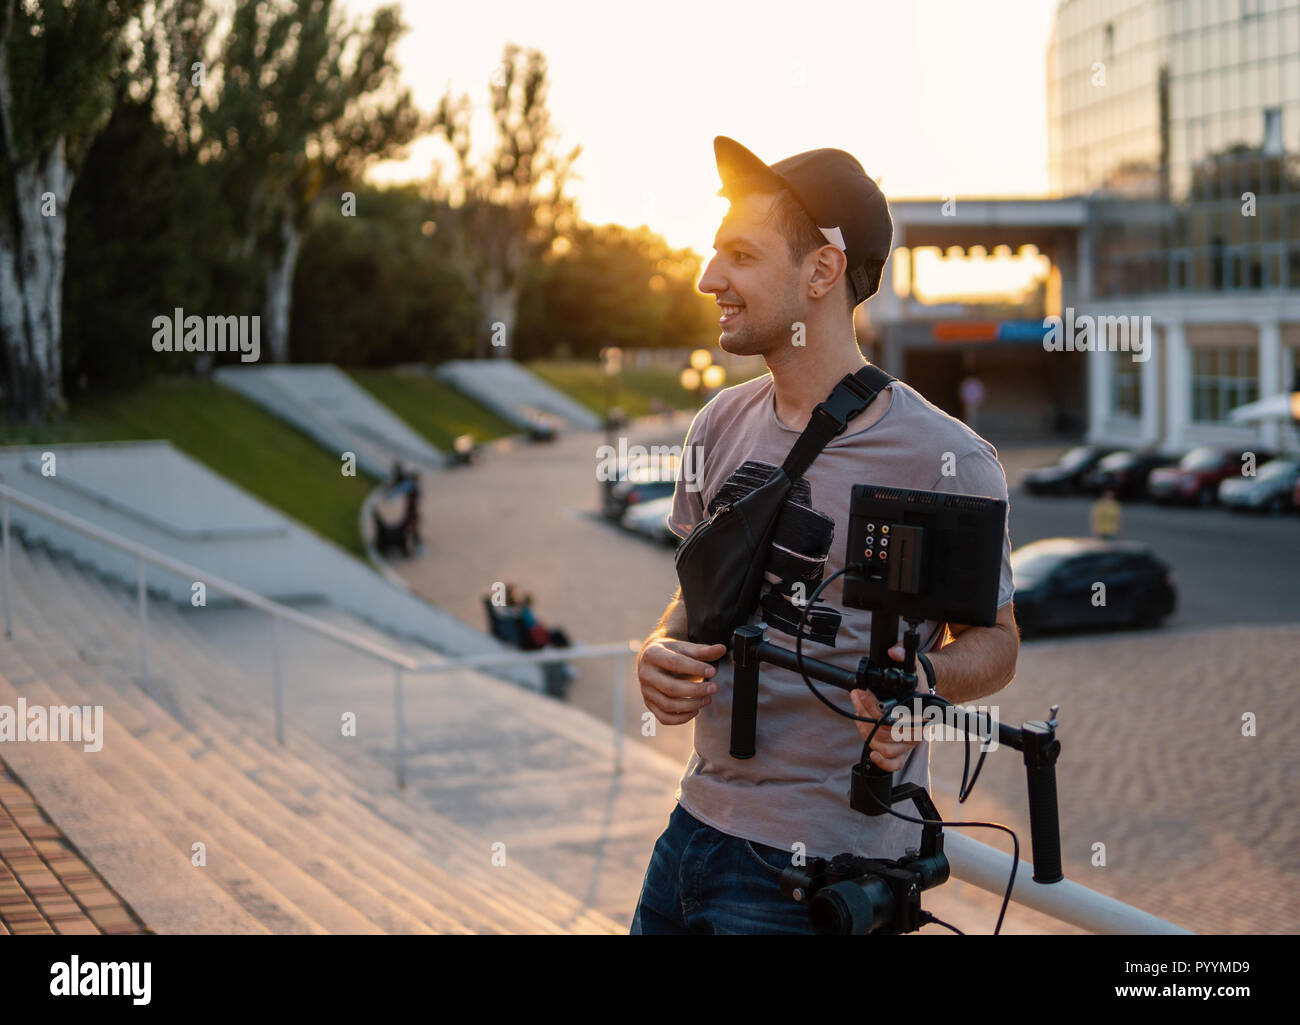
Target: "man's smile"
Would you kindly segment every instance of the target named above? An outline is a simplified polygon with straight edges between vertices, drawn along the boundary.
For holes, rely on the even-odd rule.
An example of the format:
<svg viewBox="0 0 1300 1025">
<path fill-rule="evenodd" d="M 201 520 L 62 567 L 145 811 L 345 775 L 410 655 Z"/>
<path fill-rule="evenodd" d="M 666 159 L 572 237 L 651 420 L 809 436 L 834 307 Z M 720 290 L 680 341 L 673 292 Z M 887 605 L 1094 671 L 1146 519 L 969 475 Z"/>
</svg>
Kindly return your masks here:
<svg viewBox="0 0 1300 1025">
<path fill-rule="evenodd" d="M 722 313 L 719 323 L 725 325 L 730 323 L 743 312 L 745 306 L 725 303 L 718 303 Z"/>
</svg>

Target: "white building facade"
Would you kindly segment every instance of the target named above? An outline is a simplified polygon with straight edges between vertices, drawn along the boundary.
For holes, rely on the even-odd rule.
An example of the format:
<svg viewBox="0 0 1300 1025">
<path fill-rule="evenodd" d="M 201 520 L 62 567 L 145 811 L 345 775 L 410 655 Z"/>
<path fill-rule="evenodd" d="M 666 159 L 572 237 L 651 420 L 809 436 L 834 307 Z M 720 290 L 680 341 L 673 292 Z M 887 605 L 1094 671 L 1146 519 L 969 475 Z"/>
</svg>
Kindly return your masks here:
<svg viewBox="0 0 1300 1025">
<path fill-rule="evenodd" d="M 1232 408 L 1300 388 L 1300 0 L 1065 0 L 1058 6 L 1048 58 L 1049 142 L 1054 191 L 1088 197 L 1090 216 L 1082 237 L 1092 273 L 1080 274 L 1073 302 L 1076 315 L 1150 317 L 1149 358 L 1138 360 L 1130 352 L 1098 351 L 1087 354 L 1087 439 L 1123 445 L 1152 444 L 1178 451 L 1198 444 L 1257 445 L 1263 451 L 1300 451 L 1300 433 L 1289 419 L 1239 425 L 1230 418 Z"/>
</svg>

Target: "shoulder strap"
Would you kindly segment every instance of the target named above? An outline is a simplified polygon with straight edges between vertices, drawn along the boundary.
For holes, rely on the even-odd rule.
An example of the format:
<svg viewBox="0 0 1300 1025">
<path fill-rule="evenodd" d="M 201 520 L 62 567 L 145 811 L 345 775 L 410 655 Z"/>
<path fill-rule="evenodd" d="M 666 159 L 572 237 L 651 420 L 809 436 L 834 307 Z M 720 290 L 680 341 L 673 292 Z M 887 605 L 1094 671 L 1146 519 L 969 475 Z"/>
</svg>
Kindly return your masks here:
<svg viewBox="0 0 1300 1025">
<path fill-rule="evenodd" d="M 869 363 L 854 374 L 845 375 L 827 399 L 815 408 L 807 426 L 795 443 L 783 465 L 786 476 L 793 481 L 803 474 L 830 440 L 844 431 L 849 421 L 865 410 L 881 391 L 896 379 Z"/>
</svg>

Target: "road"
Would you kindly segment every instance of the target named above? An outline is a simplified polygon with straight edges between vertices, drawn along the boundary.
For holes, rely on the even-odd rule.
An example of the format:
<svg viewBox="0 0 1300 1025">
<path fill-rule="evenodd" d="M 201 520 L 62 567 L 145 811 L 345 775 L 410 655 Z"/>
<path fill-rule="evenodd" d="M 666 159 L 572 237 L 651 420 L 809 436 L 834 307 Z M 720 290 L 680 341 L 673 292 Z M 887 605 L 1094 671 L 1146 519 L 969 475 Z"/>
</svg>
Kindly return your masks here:
<svg viewBox="0 0 1300 1025">
<path fill-rule="evenodd" d="M 1223 510 L 1157 506 L 1147 503 L 1132 502 L 1123 504 L 1121 538 L 1148 543 L 1160 558 L 1171 565 L 1179 595 L 1179 609 L 1169 621 L 1170 626 L 1213 626 L 1235 624 L 1300 622 L 1300 515 L 1270 516 L 1234 513 Z M 1011 540 L 1014 548 L 1045 537 L 1087 535 L 1090 531 L 1090 498 L 1034 496 L 1016 487 L 1011 494 Z"/>
</svg>

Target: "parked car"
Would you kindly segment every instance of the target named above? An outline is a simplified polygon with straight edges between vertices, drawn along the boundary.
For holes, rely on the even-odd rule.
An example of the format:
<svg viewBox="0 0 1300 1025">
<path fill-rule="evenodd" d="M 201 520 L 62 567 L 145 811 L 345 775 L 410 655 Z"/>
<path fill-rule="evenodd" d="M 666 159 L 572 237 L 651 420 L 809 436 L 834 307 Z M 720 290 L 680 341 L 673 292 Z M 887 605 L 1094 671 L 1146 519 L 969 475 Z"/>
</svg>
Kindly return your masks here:
<svg viewBox="0 0 1300 1025">
<path fill-rule="evenodd" d="M 614 479 L 601 479 L 601 502 L 603 515 L 612 520 L 619 521 L 630 506 L 673 494 L 679 470 L 679 461 L 674 454 L 662 454 L 651 460 L 621 460 L 607 471 L 615 474 Z"/>
<path fill-rule="evenodd" d="M 1235 509 L 1281 513 L 1293 508 L 1293 493 L 1300 478 L 1300 460 L 1289 458 L 1279 458 L 1270 461 L 1261 466 L 1254 477 L 1230 477 L 1220 484 L 1218 494 L 1220 504 Z"/>
<path fill-rule="evenodd" d="M 1300 512 L 1300 480 L 1297 480 L 1296 484 L 1293 490 L 1292 497 L 1292 504 L 1294 509 Z"/>
<path fill-rule="evenodd" d="M 1148 448 L 1115 452 L 1103 458 L 1089 471 L 1084 475 L 1083 489 L 1093 494 L 1101 494 L 1108 489 L 1112 491 L 1119 500 L 1129 500 L 1145 497 L 1148 478 L 1153 470 L 1176 464 L 1181 455 Z"/>
<path fill-rule="evenodd" d="M 1154 469 L 1148 479 L 1147 493 L 1158 502 L 1209 505 L 1215 504 L 1220 483 L 1230 477 L 1240 475 L 1247 452 L 1253 452 L 1257 461 L 1262 463 L 1270 458 L 1270 454 L 1248 449 L 1226 449 L 1210 446 L 1202 446 L 1189 451 L 1176 466 Z"/>
<path fill-rule="evenodd" d="M 604 510 L 605 517 L 620 521 L 631 507 L 667 497 L 671 499 L 675 489 L 675 480 L 637 480 L 618 481 L 608 490 Z"/>
<path fill-rule="evenodd" d="M 667 522 L 673 506 L 673 497 L 670 495 L 639 503 L 629 508 L 622 520 L 622 527 L 662 544 L 676 546 L 679 539 L 670 529 Z"/>
<path fill-rule="evenodd" d="M 1081 490 L 1084 476 L 1102 459 L 1114 452 L 1116 448 L 1091 445 L 1071 447 L 1055 464 L 1029 469 L 1023 479 L 1024 487 L 1033 494 L 1071 494 Z"/>
<path fill-rule="evenodd" d="M 1177 608 L 1177 590 L 1168 566 L 1154 555 L 1148 546 L 1136 542 L 1106 541 L 1090 538 L 1054 538 L 1031 543 L 1014 551 L 1011 558 L 1015 588 L 1015 616 L 1023 636 L 1081 628 L 1134 626 L 1155 628 Z M 1104 603 L 1098 603 L 1098 583 L 1105 584 Z"/>
</svg>

